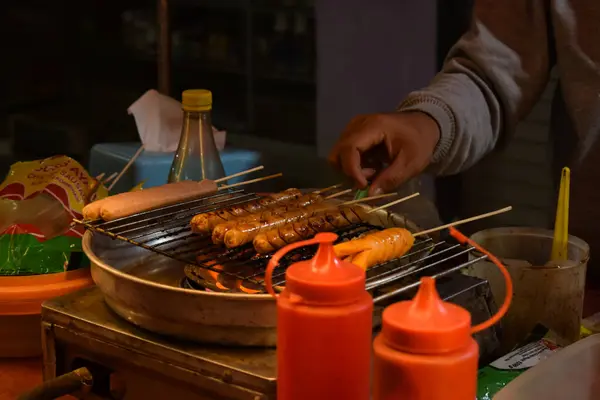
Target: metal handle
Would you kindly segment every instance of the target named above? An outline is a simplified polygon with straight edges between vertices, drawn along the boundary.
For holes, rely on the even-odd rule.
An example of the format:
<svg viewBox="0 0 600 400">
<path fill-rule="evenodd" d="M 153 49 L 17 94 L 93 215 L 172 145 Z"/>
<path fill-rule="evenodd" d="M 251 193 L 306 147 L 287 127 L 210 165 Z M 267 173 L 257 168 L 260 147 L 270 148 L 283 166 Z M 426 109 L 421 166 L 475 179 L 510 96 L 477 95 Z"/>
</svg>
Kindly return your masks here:
<svg viewBox="0 0 600 400">
<path fill-rule="evenodd" d="M 19 396 L 17 400 L 52 400 L 62 396 L 69 395 L 81 390 L 89 390 L 93 385 L 93 376 L 87 368 L 83 367 L 45 382 L 28 392 Z"/>
</svg>

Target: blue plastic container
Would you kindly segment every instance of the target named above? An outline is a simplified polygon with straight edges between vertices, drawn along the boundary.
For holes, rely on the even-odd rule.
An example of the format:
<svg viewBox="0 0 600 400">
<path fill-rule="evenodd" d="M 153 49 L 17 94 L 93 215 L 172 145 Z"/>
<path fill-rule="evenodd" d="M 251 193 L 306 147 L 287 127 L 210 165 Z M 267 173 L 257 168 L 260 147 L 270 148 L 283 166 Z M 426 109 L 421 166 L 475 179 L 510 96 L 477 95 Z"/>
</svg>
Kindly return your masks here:
<svg viewBox="0 0 600 400">
<path fill-rule="evenodd" d="M 111 192 L 112 194 L 128 191 L 134 186 L 145 180 L 144 188 L 162 185 L 166 183 L 173 159 L 174 153 L 161 153 L 144 151 L 115 186 Z M 140 147 L 141 143 L 106 143 L 93 146 L 90 158 L 90 172 L 93 177 L 105 172 L 107 176 L 115 172 L 120 172 Z M 255 151 L 232 148 L 226 148 L 220 154 L 226 175 L 229 175 L 261 165 L 261 154 Z M 229 183 L 233 183 L 249 179 L 250 177 L 233 178 Z"/>
</svg>

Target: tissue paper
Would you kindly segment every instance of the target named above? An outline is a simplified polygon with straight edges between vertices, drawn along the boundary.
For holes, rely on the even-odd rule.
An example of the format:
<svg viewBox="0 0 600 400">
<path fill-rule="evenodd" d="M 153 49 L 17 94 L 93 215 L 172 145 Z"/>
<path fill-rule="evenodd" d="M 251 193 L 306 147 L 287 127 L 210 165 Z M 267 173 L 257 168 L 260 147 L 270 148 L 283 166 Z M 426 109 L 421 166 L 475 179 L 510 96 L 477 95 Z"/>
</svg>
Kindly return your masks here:
<svg viewBox="0 0 600 400">
<path fill-rule="evenodd" d="M 148 91 L 132 104 L 128 109 L 128 113 L 134 117 L 140 138 L 145 150 L 152 152 L 174 152 L 177 148 L 180 136 L 183 119 L 183 113 L 181 103 L 170 97 L 163 95 L 153 89 Z M 213 133 L 218 151 L 225 147 L 226 132 L 217 130 L 213 126 Z"/>
</svg>

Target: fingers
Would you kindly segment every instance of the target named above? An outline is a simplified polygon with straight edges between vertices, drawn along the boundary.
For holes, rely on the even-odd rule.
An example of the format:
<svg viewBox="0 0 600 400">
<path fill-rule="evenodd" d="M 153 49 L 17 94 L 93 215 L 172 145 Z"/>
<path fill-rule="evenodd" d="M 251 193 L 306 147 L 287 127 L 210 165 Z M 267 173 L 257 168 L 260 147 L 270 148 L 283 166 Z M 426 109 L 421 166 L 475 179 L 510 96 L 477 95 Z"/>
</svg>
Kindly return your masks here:
<svg viewBox="0 0 600 400">
<path fill-rule="evenodd" d="M 374 176 L 376 175 L 377 171 L 376 169 L 372 168 L 363 168 L 362 171 L 363 177 L 364 175 L 366 179 L 369 180 Z"/>
<path fill-rule="evenodd" d="M 343 149 L 340 153 L 340 162 L 342 170 L 346 175 L 354 179 L 360 188 L 365 188 L 368 184 L 367 177 L 363 174 L 361 166 L 361 155 L 358 149 L 354 147 L 350 147 Z"/>
<path fill-rule="evenodd" d="M 368 179 L 374 175 L 374 171 L 367 167 L 363 169 L 363 162 L 362 157 L 364 153 L 382 142 L 384 137 L 380 130 L 369 122 L 369 116 L 361 116 L 352 120 L 343 133 L 341 138 L 332 151 L 329 157 L 329 161 L 334 165 L 339 168 L 348 176 L 355 180 L 360 189 L 368 186 Z"/>
<path fill-rule="evenodd" d="M 408 161 L 405 151 L 401 151 L 389 166 L 378 174 L 372 183 L 369 191 L 369 195 L 374 195 L 392 192 L 398 188 L 403 183 L 415 174 L 418 173 L 412 163 Z"/>
</svg>

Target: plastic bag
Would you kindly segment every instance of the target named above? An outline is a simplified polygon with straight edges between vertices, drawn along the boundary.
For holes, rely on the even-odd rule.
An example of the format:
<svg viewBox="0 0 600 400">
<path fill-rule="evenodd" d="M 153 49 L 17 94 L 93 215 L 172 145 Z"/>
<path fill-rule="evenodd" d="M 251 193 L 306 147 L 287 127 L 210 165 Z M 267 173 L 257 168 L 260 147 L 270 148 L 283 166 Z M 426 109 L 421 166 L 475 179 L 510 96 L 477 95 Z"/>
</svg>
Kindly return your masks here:
<svg viewBox="0 0 600 400">
<path fill-rule="evenodd" d="M 78 268 L 87 264 L 81 248 L 81 238 L 85 230 L 82 226 L 70 224 L 74 218 L 80 219 L 83 207 L 93 197 L 97 199 L 105 197 L 107 193 L 106 187 L 101 186 L 96 190 L 98 184 L 77 161 L 65 156 L 57 156 L 47 159 L 13 164 L 7 177 L 0 187 L 0 275 L 21 275 L 55 273 Z"/>
<path fill-rule="evenodd" d="M 533 367 L 543 360 L 549 357 L 561 348 L 556 343 L 556 335 L 545 327 L 539 324 L 534 327 L 532 332 L 522 346 L 518 346 L 515 350 L 496 360 L 478 371 L 477 390 L 477 400 L 492 400 L 495 395 L 513 380 L 528 369 Z"/>
</svg>

